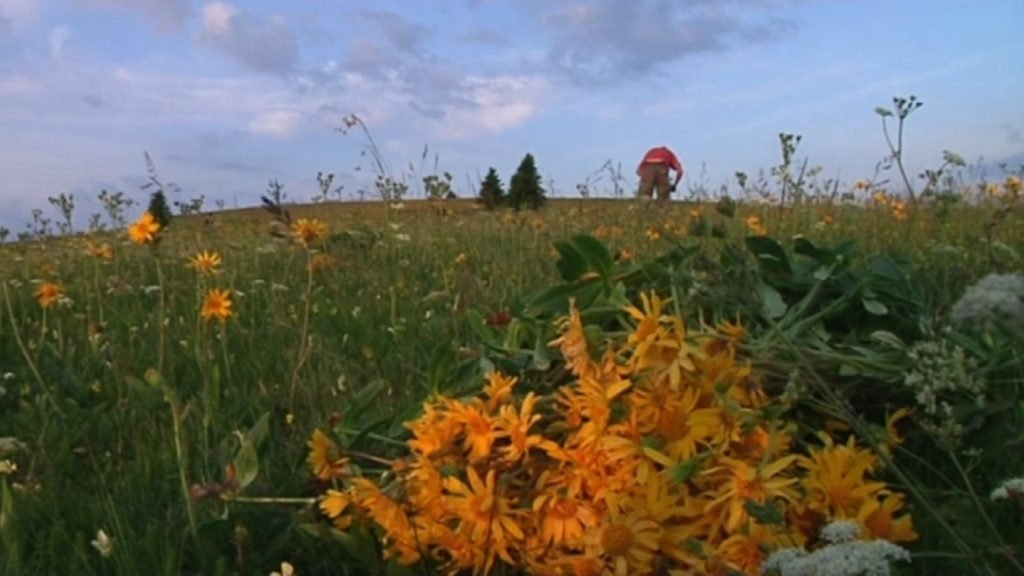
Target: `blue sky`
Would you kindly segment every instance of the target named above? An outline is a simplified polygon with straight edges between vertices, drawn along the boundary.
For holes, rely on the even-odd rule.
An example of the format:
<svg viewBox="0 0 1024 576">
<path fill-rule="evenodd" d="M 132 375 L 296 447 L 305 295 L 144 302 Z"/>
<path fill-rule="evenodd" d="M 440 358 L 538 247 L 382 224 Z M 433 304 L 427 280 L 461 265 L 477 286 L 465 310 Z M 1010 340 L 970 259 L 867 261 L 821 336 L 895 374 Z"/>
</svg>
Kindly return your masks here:
<svg viewBox="0 0 1024 576">
<path fill-rule="evenodd" d="M 1019 0 L 821 0 L 466 0 L 353 2 L 316 0 L 211 2 L 184 0 L 0 0 L 0 224 L 20 231 L 32 208 L 50 209 L 46 197 L 74 193 L 81 214 L 99 211 L 95 196 L 102 189 L 121 190 L 140 201 L 146 199 L 144 152 L 149 151 L 163 179 L 180 185 L 180 201 L 204 195 L 208 204 L 253 205 L 272 178 L 281 181 L 289 198 L 305 201 L 317 193 L 316 173 L 335 173 L 349 198 L 372 183 L 362 135 L 335 131 L 349 113 L 362 117 L 396 176 L 406 173 L 415 192 L 423 171 L 448 170 L 461 196 L 493 165 L 506 183 L 526 151 L 533 153 L 544 178 L 562 196 L 576 196 L 575 188 L 608 161 L 621 165 L 628 186 L 635 186 L 634 166 L 647 148 L 664 143 L 677 151 L 687 168 L 687 184 L 732 185 L 734 171 L 753 173 L 779 163 L 779 132 L 803 135 L 796 157 L 847 183 L 870 176 L 887 151 L 874 108 L 898 96 L 916 95 L 925 103 L 907 121 L 906 161 L 913 173 L 940 164 L 942 150 L 951 149 L 971 161 L 1024 163 L 1024 36 L 1024 3 Z M 608 192 L 608 179 L 596 183 L 596 192 Z"/>
</svg>

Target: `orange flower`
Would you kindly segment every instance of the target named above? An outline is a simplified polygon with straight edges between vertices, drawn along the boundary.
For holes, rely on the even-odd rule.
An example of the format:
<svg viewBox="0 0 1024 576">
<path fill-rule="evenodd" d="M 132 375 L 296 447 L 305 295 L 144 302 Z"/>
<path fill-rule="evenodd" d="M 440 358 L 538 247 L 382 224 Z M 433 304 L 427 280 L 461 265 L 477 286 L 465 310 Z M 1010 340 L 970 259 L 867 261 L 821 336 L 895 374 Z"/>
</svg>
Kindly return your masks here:
<svg viewBox="0 0 1024 576">
<path fill-rule="evenodd" d="M 207 294 L 204 301 L 201 312 L 202 317 L 208 321 L 215 318 L 223 322 L 233 315 L 231 308 L 232 304 L 230 292 L 226 290 L 211 289 Z"/>
<path fill-rule="evenodd" d="M 153 242 L 161 228 L 160 223 L 156 221 L 153 215 L 146 211 L 138 220 L 129 227 L 128 232 L 130 238 L 134 243 L 142 245 Z"/>
<path fill-rule="evenodd" d="M 749 231 L 755 235 L 764 236 L 768 233 L 759 216 L 752 215 L 747 217 L 745 223 Z"/>
<path fill-rule="evenodd" d="M 320 430 L 316 428 L 311 439 L 307 444 L 310 450 L 307 460 L 311 467 L 315 476 L 322 480 L 328 480 L 346 475 L 349 471 L 348 466 L 348 459 L 339 456 L 339 448 Z"/>
<path fill-rule="evenodd" d="M 486 551 L 482 572 L 489 573 L 495 559 L 495 554 L 508 564 L 516 564 L 509 551 L 510 541 L 522 541 L 525 536 L 514 515 L 509 500 L 497 491 L 495 469 L 489 469 L 483 480 L 472 466 L 467 469 L 468 486 L 455 476 L 445 478 L 445 487 L 450 495 L 447 499 L 448 509 L 452 511 L 459 520 L 459 531 L 469 536 L 475 543 Z"/>
<path fill-rule="evenodd" d="M 188 266 L 199 272 L 211 275 L 219 274 L 222 271 L 218 268 L 222 265 L 222 260 L 219 254 L 215 252 L 202 251 L 190 258 Z"/>
<path fill-rule="evenodd" d="M 34 294 L 39 304 L 43 309 L 47 309 L 60 300 L 64 293 L 63 289 L 59 284 L 52 282 L 43 282 L 37 289 Z"/>
<path fill-rule="evenodd" d="M 324 223 L 316 219 L 312 219 L 298 218 L 292 226 L 292 231 L 296 238 L 303 246 L 307 246 L 311 243 L 323 237 L 326 233 L 327 228 Z"/>
</svg>

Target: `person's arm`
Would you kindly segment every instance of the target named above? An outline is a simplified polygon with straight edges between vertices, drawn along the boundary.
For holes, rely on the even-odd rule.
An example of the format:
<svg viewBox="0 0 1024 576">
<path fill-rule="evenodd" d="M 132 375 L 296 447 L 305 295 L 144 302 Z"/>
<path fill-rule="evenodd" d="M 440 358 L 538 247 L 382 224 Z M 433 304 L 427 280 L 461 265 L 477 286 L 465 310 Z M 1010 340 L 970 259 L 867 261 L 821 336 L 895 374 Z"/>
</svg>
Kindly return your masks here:
<svg viewBox="0 0 1024 576">
<path fill-rule="evenodd" d="M 684 171 L 683 167 L 681 163 L 677 157 L 673 153 L 673 160 L 672 167 L 676 173 L 674 182 L 671 189 L 675 190 L 683 177 Z"/>
</svg>

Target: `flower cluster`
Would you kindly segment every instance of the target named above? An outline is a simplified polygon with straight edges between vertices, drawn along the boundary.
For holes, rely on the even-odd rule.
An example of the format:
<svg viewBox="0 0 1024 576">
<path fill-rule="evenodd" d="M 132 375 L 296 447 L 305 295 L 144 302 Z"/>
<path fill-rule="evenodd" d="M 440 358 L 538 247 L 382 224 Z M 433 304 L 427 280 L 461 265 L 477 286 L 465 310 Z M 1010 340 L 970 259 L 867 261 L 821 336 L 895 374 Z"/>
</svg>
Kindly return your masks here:
<svg viewBox="0 0 1024 576">
<path fill-rule="evenodd" d="M 952 311 L 952 320 L 956 324 L 978 328 L 989 328 L 1001 324 L 1012 330 L 1024 330 L 1024 280 L 1024 276 L 1016 274 L 989 274 L 970 287 L 954 305 Z"/>
<path fill-rule="evenodd" d="M 792 453 L 794 427 L 772 417 L 779 409 L 762 389 L 751 367 L 737 352 L 745 333 L 741 325 L 727 323 L 697 333 L 688 329 L 683 319 L 663 312 L 665 303 L 655 295 L 643 295 L 641 307 L 628 307 L 630 331 L 619 340 L 609 334 L 606 349 L 596 358 L 579 312 L 573 305 L 555 341 L 573 379 L 551 393 L 520 392 L 518 379 L 493 372 L 479 397 L 463 398 L 436 397 L 426 403 L 422 416 L 410 423 L 409 457 L 394 463 L 389 483 L 352 476 L 347 459 L 320 430 L 311 441 L 310 461 L 318 478 L 334 482 L 319 507 L 342 530 L 360 518 L 370 518 L 380 529 L 387 554 L 405 565 L 434 560 L 452 571 L 489 572 L 499 564 L 528 568 L 534 574 L 650 574 L 669 569 L 705 574 L 759 574 L 769 551 L 810 541 L 829 522 L 848 519 L 866 539 L 915 540 L 909 515 L 900 515 L 904 497 L 871 477 L 881 465 L 872 453 L 857 446 L 853 438 L 841 443 L 823 434 L 824 444 L 804 454 Z"/>
<path fill-rule="evenodd" d="M 954 448 L 960 445 L 966 430 L 956 416 L 958 405 L 981 407 L 986 401 L 987 386 L 984 380 L 976 377 L 977 368 L 972 359 L 967 357 L 962 347 L 949 345 L 945 340 L 927 340 L 914 344 L 908 352 L 913 366 L 904 377 L 904 384 L 912 390 L 921 409 L 919 420 L 924 429 L 943 445 Z"/>
</svg>

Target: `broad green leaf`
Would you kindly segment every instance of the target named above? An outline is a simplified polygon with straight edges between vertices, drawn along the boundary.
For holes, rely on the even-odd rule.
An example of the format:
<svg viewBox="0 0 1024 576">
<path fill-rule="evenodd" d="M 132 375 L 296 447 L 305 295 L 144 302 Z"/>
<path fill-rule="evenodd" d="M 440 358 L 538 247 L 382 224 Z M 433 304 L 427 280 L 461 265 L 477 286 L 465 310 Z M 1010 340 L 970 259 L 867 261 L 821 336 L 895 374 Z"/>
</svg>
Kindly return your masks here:
<svg viewBox="0 0 1024 576">
<path fill-rule="evenodd" d="M 557 241 L 553 243 L 560 256 L 556 266 L 563 280 L 567 282 L 573 282 L 587 271 L 587 262 L 585 257 L 575 245 L 565 241 Z"/>
<path fill-rule="evenodd" d="M 888 312 L 888 308 L 881 301 L 870 299 L 862 299 L 862 303 L 866 311 L 872 314 L 880 316 L 886 315 Z"/>
<path fill-rule="evenodd" d="M 255 480 L 259 471 L 259 458 L 254 444 L 247 439 L 243 437 L 241 441 L 241 445 L 235 455 L 232 462 L 235 469 L 236 479 L 241 489 L 245 488 Z"/>
<path fill-rule="evenodd" d="M 572 236 L 570 242 L 576 250 L 584 259 L 590 270 L 598 272 L 601 276 L 605 278 L 609 277 L 614 263 L 613 257 L 605 244 L 593 236 L 585 234 Z"/>
<path fill-rule="evenodd" d="M 762 303 L 764 307 L 764 311 L 770 318 L 775 319 L 781 318 L 787 312 L 787 307 L 780 293 L 773 287 L 764 283 L 759 283 L 758 287 Z"/>
<path fill-rule="evenodd" d="M 762 505 L 752 500 L 747 500 L 743 506 L 749 515 L 763 525 L 783 525 L 784 519 L 781 503 L 777 502 L 769 502 Z"/>
<path fill-rule="evenodd" d="M 748 248 L 757 258 L 759 263 L 764 271 L 770 274 L 777 275 L 787 278 L 792 274 L 792 268 L 788 257 L 783 247 L 774 240 L 770 238 L 762 236 L 752 236 L 746 238 L 746 244 Z"/>
</svg>

